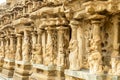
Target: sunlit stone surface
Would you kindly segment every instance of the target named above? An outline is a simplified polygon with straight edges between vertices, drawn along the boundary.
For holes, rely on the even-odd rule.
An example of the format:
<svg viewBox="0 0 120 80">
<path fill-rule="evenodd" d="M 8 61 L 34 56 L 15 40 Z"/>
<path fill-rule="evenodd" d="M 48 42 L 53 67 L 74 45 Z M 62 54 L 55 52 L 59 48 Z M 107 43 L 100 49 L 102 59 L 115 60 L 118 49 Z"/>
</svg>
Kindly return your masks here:
<svg viewBox="0 0 120 80">
<path fill-rule="evenodd" d="M 5 4 L 0 4 L 0 80 L 120 80 L 120 36 L 119 38 L 120 30 L 120 0 L 7 0 Z"/>
</svg>

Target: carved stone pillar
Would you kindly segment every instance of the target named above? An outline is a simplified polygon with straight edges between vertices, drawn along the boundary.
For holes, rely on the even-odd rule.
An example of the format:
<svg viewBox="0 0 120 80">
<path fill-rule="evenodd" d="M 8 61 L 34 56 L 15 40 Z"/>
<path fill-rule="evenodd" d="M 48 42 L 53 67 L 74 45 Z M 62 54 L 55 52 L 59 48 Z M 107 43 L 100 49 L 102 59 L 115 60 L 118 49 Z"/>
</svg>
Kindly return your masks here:
<svg viewBox="0 0 120 80">
<path fill-rule="evenodd" d="M 38 52 L 36 53 L 36 57 L 37 59 L 36 64 L 42 64 L 43 62 L 43 55 L 42 42 L 42 38 L 43 30 L 41 29 L 39 29 L 37 35 L 38 33 L 37 46 L 36 47 Z"/>
<path fill-rule="evenodd" d="M 66 51 L 67 47 L 66 49 L 66 43 L 67 43 L 65 39 L 66 34 L 65 33 L 68 29 L 68 27 L 67 27 L 59 26 L 61 27 L 57 27 L 58 33 L 58 48 L 57 61 L 57 69 L 56 67 L 57 71 L 57 74 L 58 80 L 64 80 L 64 70 L 66 67 Z"/>
<path fill-rule="evenodd" d="M 29 31 L 26 31 L 25 29 L 24 33 L 24 37 L 23 44 L 22 53 L 23 63 L 30 63 L 31 57 L 31 48 L 30 35 Z"/>
<path fill-rule="evenodd" d="M 22 42 L 23 43 L 22 47 L 22 60 L 20 61 L 16 61 L 16 65 L 15 68 L 16 66 L 15 71 L 13 78 L 13 80 L 29 80 L 29 77 L 31 73 L 30 74 L 31 68 L 31 62 L 30 64 L 31 56 L 31 50 L 32 52 L 31 47 L 31 42 L 30 31 L 24 30 L 24 35 L 23 42 L 21 40 L 22 36 L 20 34 L 19 37 L 18 39 L 20 40 L 18 41 L 20 46 Z M 21 54 L 18 55 L 21 56 Z M 21 48 L 20 49 L 21 51 Z"/>
<path fill-rule="evenodd" d="M 5 59 L 8 59 L 10 49 L 9 51 L 9 38 L 7 37 L 5 37 L 5 42 L 6 40 L 5 47 Z"/>
<path fill-rule="evenodd" d="M 21 61 L 22 59 L 22 34 L 18 34 L 16 35 L 17 37 L 17 46 L 16 55 L 16 59 L 15 57 L 16 61 Z"/>
<path fill-rule="evenodd" d="M 61 27 L 63 26 L 57 28 L 58 30 L 58 39 L 59 37 L 58 44 L 59 42 L 58 46 L 58 50 L 57 63 L 57 67 L 59 67 L 64 68 L 65 66 L 65 56 L 66 54 L 64 46 L 65 47 L 64 37 L 64 33 L 66 29 L 69 29 L 66 27 Z"/>
<path fill-rule="evenodd" d="M 114 34 L 113 39 L 113 51 L 111 55 L 111 60 L 110 64 L 111 62 L 111 67 L 112 67 L 110 71 L 109 69 L 109 74 L 114 75 L 120 75 L 119 67 L 120 61 L 119 63 L 120 59 L 120 55 L 119 54 L 120 50 L 119 52 L 120 47 L 120 43 L 119 40 L 120 42 L 119 37 L 119 17 L 120 16 L 116 15 L 112 17 L 114 18 L 112 20 L 114 33 L 112 34 Z"/>
<path fill-rule="evenodd" d="M 78 55 L 79 55 L 78 46 L 77 33 L 78 26 L 76 21 L 71 21 L 71 25 L 72 33 L 71 37 L 72 35 L 69 45 L 70 52 L 69 57 L 70 66 L 69 69 L 72 70 L 80 70 L 80 63 Z"/>
<path fill-rule="evenodd" d="M 44 64 L 48 66 L 53 65 L 54 65 L 54 58 L 53 45 L 52 36 L 52 32 L 53 28 L 49 27 L 47 29 L 46 27 L 47 33 L 47 38 L 46 51 L 45 57 Z"/>
<path fill-rule="evenodd" d="M 1 37 L 0 42 L 1 40 L 1 52 L 0 57 L 3 58 L 4 58 L 5 54 L 5 46 L 4 42 L 5 44 L 4 37 Z"/>
<path fill-rule="evenodd" d="M 3 73 L 5 77 L 6 76 L 8 78 L 12 78 L 13 77 L 15 62 L 15 46 L 16 48 L 15 43 L 15 36 L 11 35 L 10 34 L 9 38 L 6 38 L 6 45 L 5 49 L 6 47 L 5 51 L 6 49 L 4 63 L 2 73 L 2 75 Z"/>
<path fill-rule="evenodd" d="M 32 48 L 35 48 L 35 46 L 37 43 L 37 36 L 36 32 L 32 32 Z"/>
<path fill-rule="evenodd" d="M 91 19 L 93 27 L 93 39 L 91 41 L 90 46 L 91 44 L 89 59 L 88 57 L 88 61 L 90 68 L 90 73 L 95 74 L 102 74 L 103 73 L 102 64 L 103 63 L 102 60 L 101 45 L 101 41 L 100 30 L 101 24 L 103 24 L 102 20 L 103 21 L 105 17 L 105 16 L 97 14 L 96 14 L 92 16 Z"/>
<path fill-rule="evenodd" d="M 43 57 L 42 44 L 42 38 L 43 30 L 42 29 L 38 29 L 37 34 L 38 35 L 37 38 L 37 45 L 36 43 L 35 48 L 32 52 L 32 61 L 34 61 L 33 66 L 33 71 L 32 69 L 33 72 L 31 76 L 30 75 L 30 80 L 35 80 L 33 79 L 38 80 L 43 79 L 39 77 L 42 77 L 38 75 L 41 73 L 41 74 L 45 74 L 44 73 L 41 68 L 42 67 L 43 68 L 44 67 L 45 68 L 42 63 L 43 63 Z"/>
<path fill-rule="evenodd" d="M 1 50 L 0 48 L 0 71 L 1 73 L 2 69 L 4 61 L 5 50 L 4 41 L 4 37 L 1 37 L 0 40 L 1 45 L 0 46 Z"/>
<path fill-rule="evenodd" d="M 38 38 L 37 36 L 34 32 L 33 35 L 33 47 L 32 56 L 32 60 L 33 64 L 41 64 L 42 62 L 42 43 L 41 38 L 42 34 L 42 30 L 40 31 L 39 29 L 38 34 Z"/>
<path fill-rule="evenodd" d="M 10 35 L 10 47 L 9 45 L 10 48 L 9 59 L 14 61 L 15 59 L 15 53 L 16 49 L 15 36 L 14 35 Z"/>
</svg>

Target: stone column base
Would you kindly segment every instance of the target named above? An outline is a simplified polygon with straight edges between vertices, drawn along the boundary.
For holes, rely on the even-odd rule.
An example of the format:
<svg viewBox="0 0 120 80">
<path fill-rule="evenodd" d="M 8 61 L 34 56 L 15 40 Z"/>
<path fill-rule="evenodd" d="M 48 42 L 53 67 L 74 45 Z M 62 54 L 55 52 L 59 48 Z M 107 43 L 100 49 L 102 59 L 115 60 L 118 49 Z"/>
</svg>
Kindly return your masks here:
<svg viewBox="0 0 120 80">
<path fill-rule="evenodd" d="M 14 70 L 10 70 L 4 69 L 2 71 L 3 76 L 7 78 L 12 78 L 14 73 Z"/>
<path fill-rule="evenodd" d="M 17 73 L 14 73 L 14 75 L 13 80 L 29 80 L 29 76 L 24 76 Z"/>
<path fill-rule="evenodd" d="M 60 79 L 57 79 L 56 74 L 55 67 L 53 67 L 45 66 L 40 64 L 36 64 L 34 65 L 33 66 L 33 71 L 32 75 L 31 75 L 29 80 L 58 80 Z"/>
<path fill-rule="evenodd" d="M 89 71 L 85 70 L 78 71 L 66 70 L 65 71 L 66 79 L 64 80 L 107 80 L 107 78 L 105 74 L 90 74 Z"/>
<path fill-rule="evenodd" d="M 0 80 L 12 80 L 12 78 L 7 78 L 2 74 L 0 74 Z"/>
<path fill-rule="evenodd" d="M 12 78 L 14 73 L 14 69 L 15 63 L 13 60 L 4 59 L 4 63 L 2 71 L 2 73 L 4 76 L 4 77 L 8 78 Z"/>
<path fill-rule="evenodd" d="M 31 75 L 31 67 L 32 67 L 30 63 L 24 63 L 21 61 L 17 61 L 16 64 L 15 68 L 15 72 L 13 76 L 13 80 L 29 80 L 29 76 Z"/>
<path fill-rule="evenodd" d="M 64 68 L 60 67 L 56 67 L 57 73 L 57 80 L 65 80 Z"/>
<path fill-rule="evenodd" d="M 2 72 L 2 70 L 4 62 L 4 58 L 2 57 L 0 57 L 0 72 Z"/>
</svg>

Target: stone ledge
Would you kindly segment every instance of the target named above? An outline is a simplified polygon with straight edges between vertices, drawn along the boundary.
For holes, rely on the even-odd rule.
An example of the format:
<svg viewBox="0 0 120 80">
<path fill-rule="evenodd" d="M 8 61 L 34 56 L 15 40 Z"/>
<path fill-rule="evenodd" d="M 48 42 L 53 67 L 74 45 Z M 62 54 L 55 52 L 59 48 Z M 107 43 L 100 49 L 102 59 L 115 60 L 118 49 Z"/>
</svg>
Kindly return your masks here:
<svg viewBox="0 0 120 80">
<path fill-rule="evenodd" d="M 31 63 L 27 62 L 19 61 L 15 61 L 16 64 L 27 65 L 31 65 Z"/>
<path fill-rule="evenodd" d="M 65 70 L 65 75 L 71 76 L 74 77 L 83 79 L 88 80 L 106 80 L 105 77 L 105 75 L 96 75 L 88 73 L 88 71 L 86 70 L 79 71 Z"/>
<path fill-rule="evenodd" d="M 14 80 L 11 78 L 7 78 L 3 76 L 5 75 L 1 74 L 0 74 L 0 80 Z"/>
<path fill-rule="evenodd" d="M 4 61 L 9 62 L 15 62 L 15 60 L 5 59 L 4 60 Z"/>
<path fill-rule="evenodd" d="M 59 71 L 63 71 L 64 73 L 64 68 L 62 67 L 56 67 L 56 70 Z"/>
<path fill-rule="evenodd" d="M 65 70 L 64 74 L 65 72 L 65 75 L 78 78 L 88 80 L 120 80 L 120 76 L 111 75 L 103 74 L 97 74 L 99 75 L 95 74 L 90 74 L 88 71 L 88 70 L 75 71 L 69 70 Z"/>
<path fill-rule="evenodd" d="M 33 67 L 40 69 L 49 71 L 56 70 L 55 66 L 46 66 L 42 64 L 33 64 Z"/>
</svg>

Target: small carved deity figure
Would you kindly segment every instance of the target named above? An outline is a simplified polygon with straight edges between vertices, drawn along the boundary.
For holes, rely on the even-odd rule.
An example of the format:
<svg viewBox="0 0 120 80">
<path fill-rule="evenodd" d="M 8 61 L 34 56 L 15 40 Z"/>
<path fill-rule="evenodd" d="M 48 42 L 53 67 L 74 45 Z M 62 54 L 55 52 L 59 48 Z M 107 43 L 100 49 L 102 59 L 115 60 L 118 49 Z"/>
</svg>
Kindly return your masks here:
<svg viewBox="0 0 120 80">
<path fill-rule="evenodd" d="M 40 44 L 36 44 L 35 48 L 33 48 L 32 55 L 32 62 L 35 64 L 41 64 L 42 62 L 42 46 Z"/>
<path fill-rule="evenodd" d="M 78 49 L 78 41 L 76 40 L 71 40 L 70 43 L 69 47 L 70 51 L 69 57 L 70 67 L 69 69 L 74 70 L 79 70 L 80 68 L 79 56 L 78 52 L 79 54 Z"/>
<path fill-rule="evenodd" d="M 91 50 L 94 50 L 90 52 L 90 57 L 89 55 L 88 61 L 90 69 L 90 73 L 95 74 L 99 74 L 103 73 L 103 70 L 102 66 L 103 68 L 102 63 L 102 57 L 100 51 L 99 51 L 97 46 L 96 45 L 97 43 L 93 41 L 92 45 Z"/>
</svg>

